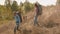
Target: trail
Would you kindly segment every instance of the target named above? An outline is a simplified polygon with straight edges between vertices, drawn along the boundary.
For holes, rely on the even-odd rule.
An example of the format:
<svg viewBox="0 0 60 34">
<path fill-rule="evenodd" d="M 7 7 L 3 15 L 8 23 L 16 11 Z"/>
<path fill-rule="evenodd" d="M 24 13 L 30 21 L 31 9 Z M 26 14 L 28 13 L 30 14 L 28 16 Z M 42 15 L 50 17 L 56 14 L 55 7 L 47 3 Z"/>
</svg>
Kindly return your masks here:
<svg viewBox="0 0 60 34">
<path fill-rule="evenodd" d="M 0 27 L 0 34 L 7 34 L 8 33 L 9 34 L 13 34 L 13 31 L 15 23 L 14 21 L 10 21 L 9 23 L 4 25 Z M 33 16 L 34 12 L 29 12 L 31 13 L 27 14 L 27 20 L 29 20 L 25 22 L 28 22 L 33 18 L 30 16 Z M 27 23 L 23 23 L 25 24 Z M 12 33 L 10 33 L 10 32 L 11 32 Z"/>
</svg>

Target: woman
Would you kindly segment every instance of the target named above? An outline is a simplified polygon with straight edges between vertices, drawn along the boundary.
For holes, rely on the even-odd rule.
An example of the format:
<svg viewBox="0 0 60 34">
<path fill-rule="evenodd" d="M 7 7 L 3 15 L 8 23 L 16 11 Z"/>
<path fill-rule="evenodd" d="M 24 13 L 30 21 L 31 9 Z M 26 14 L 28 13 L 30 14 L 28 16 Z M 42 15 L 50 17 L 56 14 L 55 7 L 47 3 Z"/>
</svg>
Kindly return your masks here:
<svg viewBox="0 0 60 34">
<path fill-rule="evenodd" d="M 35 14 L 34 21 L 34 25 L 37 25 L 35 24 L 39 25 L 37 21 L 39 11 L 37 3 L 35 5 Z"/>
</svg>

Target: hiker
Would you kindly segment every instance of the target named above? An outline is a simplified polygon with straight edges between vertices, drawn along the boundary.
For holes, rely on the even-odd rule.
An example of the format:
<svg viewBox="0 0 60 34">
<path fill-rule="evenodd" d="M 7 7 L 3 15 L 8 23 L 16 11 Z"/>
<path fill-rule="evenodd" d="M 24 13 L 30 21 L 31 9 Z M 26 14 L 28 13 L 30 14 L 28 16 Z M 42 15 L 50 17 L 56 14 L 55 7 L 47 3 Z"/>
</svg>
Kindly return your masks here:
<svg viewBox="0 0 60 34">
<path fill-rule="evenodd" d="M 42 9 L 41 6 L 37 3 L 35 3 L 35 14 L 34 21 L 34 25 L 37 25 L 35 24 L 39 25 L 37 21 L 38 16 L 42 14 L 42 10 L 41 12 Z M 40 9 L 41 8 L 41 11 Z"/>
<path fill-rule="evenodd" d="M 21 14 L 20 15 L 18 11 L 14 13 L 14 17 L 16 22 L 16 25 L 14 29 L 14 34 L 16 34 L 16 30 L 20 31 L 19 30 L 19 26 L 22 21 Z"/>
</svg>

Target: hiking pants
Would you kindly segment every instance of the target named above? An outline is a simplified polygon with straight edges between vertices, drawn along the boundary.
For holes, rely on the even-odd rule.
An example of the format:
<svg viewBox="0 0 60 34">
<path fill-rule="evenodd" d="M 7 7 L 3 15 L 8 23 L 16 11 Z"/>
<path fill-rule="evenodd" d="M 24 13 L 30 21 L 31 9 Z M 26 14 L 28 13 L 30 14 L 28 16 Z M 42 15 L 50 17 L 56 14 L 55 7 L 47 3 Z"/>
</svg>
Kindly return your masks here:
<svg viewBox="0 0 60 34">
<path fill-rule="evenodd" d="M 34 20 L 34 25 L 38 24 L 37 21 L 37 17 L 39 16 L 35 15 Z"/>
<path fill-rule="evenodd" d="M 16 25 L 14 29 L 14 34 L 16 34 L 16 30 L 18 30 L 19 26 L 20 23 L 16 23 Z"/>
</svg>

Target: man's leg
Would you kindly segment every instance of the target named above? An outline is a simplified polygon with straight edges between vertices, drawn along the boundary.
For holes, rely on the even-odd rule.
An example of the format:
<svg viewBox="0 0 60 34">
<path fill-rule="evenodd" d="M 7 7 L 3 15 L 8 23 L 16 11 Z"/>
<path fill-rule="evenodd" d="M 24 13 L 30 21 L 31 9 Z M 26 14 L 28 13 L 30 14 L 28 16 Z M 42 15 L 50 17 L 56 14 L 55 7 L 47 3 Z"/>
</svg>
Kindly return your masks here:
<svg viewBox="0 0 60 34">
<path fill-rule="evenodd" d="M 16 25 L 14 29 L 14 34 L 16 34 L 16 30 L 18 30 L 19 24 L 20 23 L 16 23 Z"/>
<path fill-rule="evenodd" d="M 20 25 L 20 23 L 18 23 L 17 26 L 17 30 L 20 31 L 19 27 Z"/>
<path fill-rule="evenodd" d="M 17 31 L 16 25 L 14 29 L 14 34 L 16 34 L 16 29 Z"/>
<path fill-rule="evenodd" d="M 19 28 L 19 23 L 17 23 L 17 31 Z"/>
</svg>

